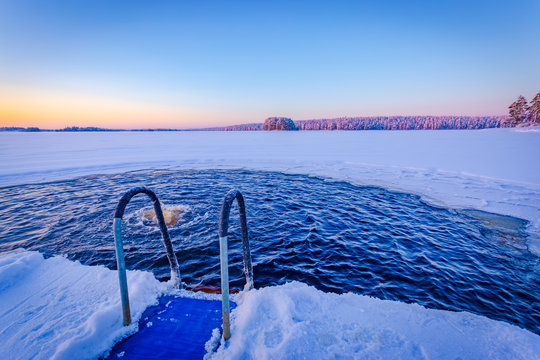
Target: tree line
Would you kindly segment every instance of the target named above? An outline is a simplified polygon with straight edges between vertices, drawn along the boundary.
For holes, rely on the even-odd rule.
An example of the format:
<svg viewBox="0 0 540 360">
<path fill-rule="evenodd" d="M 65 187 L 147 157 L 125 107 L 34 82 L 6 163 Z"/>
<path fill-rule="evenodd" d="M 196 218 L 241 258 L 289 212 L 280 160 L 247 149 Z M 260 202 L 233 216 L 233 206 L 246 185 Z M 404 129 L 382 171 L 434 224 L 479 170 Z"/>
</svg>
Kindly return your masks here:
<svg viewBox="0 0 540 360">
<path fill-rule="evenodd" d="M 507 127 L 512 126 L 507 120 L 508 116 L 487 116 L 481 117 L 459 116 L 380 116 L 376 117 L 347 117 L 293 121 L 289 118 L 279 117 L 275 117 L 267 118 L 264 123 L 257 123 L 208 128 L 199 130 L 224 131 L 249 131 L 272 130 L 402 130 L 469 129 L 477 129 Z"/>
<path fill-rule="evenodd" d="M 449 129 L 473 129 L 496 128 L 506 126 L 506 116 L 487 116 L 481 117 L 459 116 L 380 116 L 376 117 L 345 117 L 329 119 L 306 120 L 294 122 L 299 130 L 426 130 Z"/>
</svg>

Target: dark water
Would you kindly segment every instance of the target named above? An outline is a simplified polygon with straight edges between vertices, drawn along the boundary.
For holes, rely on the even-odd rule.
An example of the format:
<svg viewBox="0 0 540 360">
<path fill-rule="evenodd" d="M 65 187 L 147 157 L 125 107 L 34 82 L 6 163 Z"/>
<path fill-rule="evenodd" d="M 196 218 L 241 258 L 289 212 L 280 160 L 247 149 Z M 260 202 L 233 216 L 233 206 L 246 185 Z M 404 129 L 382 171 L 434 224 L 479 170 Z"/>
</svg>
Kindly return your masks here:
<svg viewBox="0 0 540 360">
<path fill-rule="evenodd" d="M 63 254 L 84 264 L 116 268 L 112 232 L 112 215 L 117 202 L 124 192 L 135 186 L 149 186 L 166 206 L 186 207 L 180 222 L 168 228 L 179 259 L 183 281 L 189 285 L 219 285 L 219 253 L 217 227 L 221 202 L 226 192 L 232 188 L 242 190 L 246 200 L 256 287 L 280 284 L 293 280 L 305 282 L 327 292 L 353 292 L 387 299 L 419 304 L 432 308 L 471 312 L 511 323 L 540 334 L 540 259 L 526 249 L 525 221 L 474 211 L 458 211 L 430 206 L 414 195 L 392 192 L 376 187 L 361 187 L 342 182 L 330 182 L 317 178 L 268 172 L 228 171 L 145 171 L 122 174 L 90 176 L 68 181 L 7 187 L 0 188 L 0 253 L 19 247 L 42 252 L 47 256 Z M 168 263 L 162 246 L 158 227 L 142 216 L 142 211 L 151 209 L 150 201 L 143 195 L 137 195 L 129 205 L 123 220 L 127 268 L 151 270 L 161 280 L 169 275 Z M 231 287 L 243 288 L 242 262 L 236 206 L 231 212 L 230 242 Z"/>
</svg>

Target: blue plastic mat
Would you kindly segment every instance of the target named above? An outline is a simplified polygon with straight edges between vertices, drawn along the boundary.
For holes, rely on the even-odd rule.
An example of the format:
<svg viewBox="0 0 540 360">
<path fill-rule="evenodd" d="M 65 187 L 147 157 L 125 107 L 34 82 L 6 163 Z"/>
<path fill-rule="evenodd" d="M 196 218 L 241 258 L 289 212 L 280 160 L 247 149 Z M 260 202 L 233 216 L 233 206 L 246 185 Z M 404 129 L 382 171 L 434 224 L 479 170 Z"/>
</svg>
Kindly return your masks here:
<svg viewBox="0 0 540 360">
<path fill-rule="evenodd" d="M 205 353 L 205 344 L 211 337 L 213 329 L 217 328 L 221 329 L 221 301 L 181 298 L 166 296 L 159 299 L 159 304 L 148 308 L 143 314 L 139 323 L 139 331 L 115 345 L 107 359 L 115 360 L 121 359 L 202 359 Z M 231 302 L 231 309 L 235 307 Z"/>
</svg>

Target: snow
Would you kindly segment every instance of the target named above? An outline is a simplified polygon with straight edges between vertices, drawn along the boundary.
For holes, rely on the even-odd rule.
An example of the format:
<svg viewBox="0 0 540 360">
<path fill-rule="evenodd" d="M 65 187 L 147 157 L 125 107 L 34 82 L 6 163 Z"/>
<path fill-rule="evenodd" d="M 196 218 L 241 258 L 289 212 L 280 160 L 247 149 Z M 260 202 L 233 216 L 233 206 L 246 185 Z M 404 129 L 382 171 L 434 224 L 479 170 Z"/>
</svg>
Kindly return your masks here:
<svg viewBox="0 0 540 360">
<path fill-rule="evenodd" d="M 214 353 L 207 353 L 206 358 L 225 359 L 344 358 L 423 359 L 534 359 L 540 354 L 540 336 L 506 323 L 492 320 L 465 312 L 455 312 L 427 309 L 419 305 L 383 300 L 350 293 L 340 295 L 322 292 L 302 283 L 294 282 L 283 285 L 253 290 L 236 297 L 238 307 L 231 312 L 231 338 Z"/>
<path fill-rule="evenodd" d="M 169 288 L 167 283 L 160 283 L 151 272 L 141 271 L 127 271 L 127 275 L 132 321 L 130 326 L 124 327 L 123 323 L 117 271 L 110 270 L 103 266 L 86 266 L 59 256 L 46 259 L 38 252 L 20 250 L 0 255 L 0 355 L 0 359 L 95 359 L 101 356 L 106 356 L 116 342 L 138 330 L 137 321 L 148 306 L 156 304 L 159 295 L 174 295 L 199 299 L 219 300 L 221 295 L 213 294 L 197 293 Z"/>
<path fill-rule="evenodd" d="M 133 324 L 127 327 L 122 327 L 122 315 L 117 272 L 101 266 L 85 266 L 61 257 L 44 258 L 39 252 L 10 252 L 0 256 L 0 345 L 0 359 L 94 359 L 108 352 L 115 342 L 137 330 L 137 321 L 147 306 L 157 303 L 157 297 L 166 290 L 166 286 L 155 279 L 151 273 L 140 271 L 128 271 L 127 275 Z"/>
<path fill-rule="evenodd" d="M 305 174 L 346 181 L 356 184 L 381 186 L 394 190 L 418 194 L 428 201 L 438 205 L 462 208 L 470 208 L 523 218 L 530 221 L 529 231 L 535 235 L 529 244 L 529 250 L 540 255 L 540 167 L 540 128 L 522 128 L 471 130 L 393 131 L 334 131 L 264 132 L 151 132 L 43 133 L 0 133 L 0 185 L 56 180 L 99 173 L 117 173 L 130 170 L 149 169 L 245 169 L 278 171 L 297 174 Z"/>
</svg>

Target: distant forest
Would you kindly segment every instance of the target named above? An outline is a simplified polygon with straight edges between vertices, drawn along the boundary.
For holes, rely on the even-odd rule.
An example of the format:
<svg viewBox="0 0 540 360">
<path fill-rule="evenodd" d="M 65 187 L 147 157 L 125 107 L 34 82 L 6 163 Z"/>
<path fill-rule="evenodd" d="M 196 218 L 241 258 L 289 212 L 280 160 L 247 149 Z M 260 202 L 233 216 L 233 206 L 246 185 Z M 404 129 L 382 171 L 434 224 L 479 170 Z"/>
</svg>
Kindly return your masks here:
<svg viewBox="0 0 540 360">
<path fill-rule="evenodd" d="M 349 117 L 330 119 L 311 120 L 299 121 L 294 124 L 301 130 L 424 130 L 447 129 L 479 129 L 505 127 L 506 116 L 486 117 L 446 116 L 392 116 L 390 117 L 357 117 L 349 118 Z"/>
<path fill-rule="evenodd" d="M 287 118 L 269 118 L 263 123 L 245 124 L 221 127 L 208 128 L 202 130 L 221 131 L 247 131 L 270 130 L 424 130 L 447 129 L 478 129 L 508 127 L 515 126 L 508 122 L 508 116 L 487 116 L 481 117 L 459 116 L 391 116 L 387 117 L 379 116 L 377 117 L 344 117 L 328 119 L 321 119 L 293 121 Z M 294 127 L 289 126 L 290 122 L 294 123 Z M 276 125 L 272 126 L 273 121 Z"/>
</svg>

